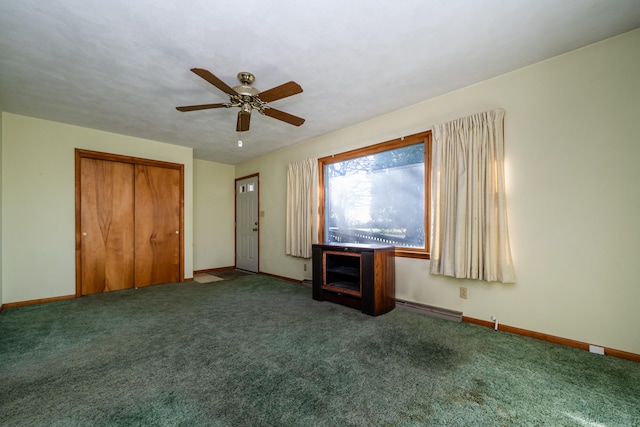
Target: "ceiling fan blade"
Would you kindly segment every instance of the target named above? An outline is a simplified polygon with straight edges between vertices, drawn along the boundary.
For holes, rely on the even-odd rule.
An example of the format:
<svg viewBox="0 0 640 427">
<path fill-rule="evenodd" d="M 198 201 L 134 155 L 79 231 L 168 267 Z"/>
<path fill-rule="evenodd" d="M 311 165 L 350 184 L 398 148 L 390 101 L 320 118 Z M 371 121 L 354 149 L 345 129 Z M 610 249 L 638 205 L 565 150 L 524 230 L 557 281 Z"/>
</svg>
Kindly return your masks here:
<svg viewBox="0 0 640 427">
<path fill-rule="evenodd" d="M 209 109 L 226 107 L 229 105 L 225 103 L 216 103 L 214 104 L 206 104 L 198 105 L 184 106 L 176 107 L 177 110 L 183 112 L 194 111 L 198 110 Z"/>
<path fill-rule="evenodd" d="M 292 115 L 283 111 L 268 107 L 263 110 L 265 115 L 285 122 L 297 126 L 301 126 L 305 121 L 305 119 Z"/>
<path fill-rule="evenodd" d="M 218 88 L 229 95 L 239 95 L 236 91 L 206 69 L 196 68 L 192 68 L 191 71 Z"/>
<path fill-rule="evenodd" d="M 278 86 L 259 93 L 258 96 L 262 101 L 266 103 L 270 102 L 291 96 L 302 92 L 303 91 L 300 85 L 293 81 L 291 81 Z"/>
<path fill-rule="evenodd" d="M 239 132 L 244 132 L 249 130 L 249 129 L 251 114 L 240 111 L 239 110 L 238 115 L 236 131 Z"/>
</svg>

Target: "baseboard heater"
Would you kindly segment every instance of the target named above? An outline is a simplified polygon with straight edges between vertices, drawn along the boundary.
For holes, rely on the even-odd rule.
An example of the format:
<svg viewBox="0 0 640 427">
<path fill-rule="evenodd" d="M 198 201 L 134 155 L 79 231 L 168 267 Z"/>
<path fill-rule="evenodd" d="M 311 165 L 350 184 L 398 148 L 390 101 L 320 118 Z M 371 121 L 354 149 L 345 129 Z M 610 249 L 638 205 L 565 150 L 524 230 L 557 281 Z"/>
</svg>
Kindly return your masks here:
<svg viewBox="0 0 640 427">
<path fill-rule="evenodd" d="M 423 314 L 457 322 L 461 322 L 463 314 L 462 312 L 456 311 L 438 307 L 411 302 L 399 299 L 396 299 L 396 308 L 402 308 L 413 311 Z"/>
<path fill-rule="evenodd" d="M 457 322 L 462 322 L 463 317 L 463 313 L 458 311 L 422 304 L 399 299 L 395 299 L 395 308 L 401 308 L 427 315 Z M 312 286 L 312 280 L 306 279 L 301 282 L 302 285 L 310 287 Z"/>
</svg>

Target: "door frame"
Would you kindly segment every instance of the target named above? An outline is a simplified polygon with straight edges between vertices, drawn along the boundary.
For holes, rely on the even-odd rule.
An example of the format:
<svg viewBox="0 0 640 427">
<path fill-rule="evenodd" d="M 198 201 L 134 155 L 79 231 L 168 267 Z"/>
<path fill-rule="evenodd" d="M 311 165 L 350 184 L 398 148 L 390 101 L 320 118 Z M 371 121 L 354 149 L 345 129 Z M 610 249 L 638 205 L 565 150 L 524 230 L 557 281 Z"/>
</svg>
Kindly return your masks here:
<svg viewBox="0 0 640 427">
<path fill-rule="evenodd" d="M 257 209 L 258 227 L 257 250 L 257 269 L 260 273 L 260 232 L 261 228 L 260 219 L 260 180 L 259 173 L 252 174 L 237 178 L 234 181 L 234 267 L 238 268 L 237 267 L 237 252 L 238 248 L 237 235 L 238 235 L 237 228 L 237 214 L 238 216 L 237 207 L 237 185 L 238 181 L 241 181 L 246 179 L 255 177 L 257 184 Z"/>
<path fill-rule="evenodd" d="M 82 296 L 82 288 L 81 233 L 81 159 L 84 158 L 133 164 L 166 168 L 173 169 L 177 169 L 180 173 L 180 184 L 179 229 L 180 233 L 179 248 L 179 281 L 184 283 L 184 165 L 182 164 L 108 153 L 94 151 L 76 148 L 75 151 L 75 247 L 76 269 L 76 297 Z"/>
</svg>

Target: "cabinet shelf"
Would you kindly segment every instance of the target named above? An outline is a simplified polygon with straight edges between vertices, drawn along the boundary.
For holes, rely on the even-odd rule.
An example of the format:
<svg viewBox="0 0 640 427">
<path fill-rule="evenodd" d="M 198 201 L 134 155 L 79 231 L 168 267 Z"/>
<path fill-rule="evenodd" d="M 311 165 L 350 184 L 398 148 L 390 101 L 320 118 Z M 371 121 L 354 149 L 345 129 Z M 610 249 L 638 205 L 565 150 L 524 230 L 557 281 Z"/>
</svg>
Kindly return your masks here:
<svg viewBox="0 0 640 427">
<path fill-rule="evenodd" d="M 360 289 L 359 285 L 351 282 L 332 282 L 334 283 L 329 283 L 323 286 L 323 290 L 326 290 L 340 294 L 348 294 L 353 296 L 360 297 L 361 295 Z"/>
<path fill-rule="evenodd" d="M 339 266 L 337 267 L 327 268 L 327 273 L 332 273 L 347 276 L 358 278 L 360 277 L 360 270 L 359 268 L 344 266 Z"/>
</svg>

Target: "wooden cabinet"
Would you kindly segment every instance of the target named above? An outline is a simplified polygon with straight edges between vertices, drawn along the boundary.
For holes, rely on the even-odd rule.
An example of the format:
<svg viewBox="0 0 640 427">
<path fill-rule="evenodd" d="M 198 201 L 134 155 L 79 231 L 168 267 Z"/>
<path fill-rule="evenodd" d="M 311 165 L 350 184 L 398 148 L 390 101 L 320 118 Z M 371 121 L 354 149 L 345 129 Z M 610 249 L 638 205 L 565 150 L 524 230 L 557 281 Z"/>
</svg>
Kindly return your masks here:
<svg viewBox="0 0 640 427">
<path fill-rule="evenodd" d="M 369 315 L 379 315 L 391 311 L 395 305 L 395 267 L 394 246 L 367 244 L 347 244 L 327 243 L 327 244 L 313 244 L 313 298 L 320 301 L 325 300 L 355 308 Z"/>
<path fill-rule="evenodd" d="M 76 149 L 76 296 L 179 281 L 183 278 L 183 165 L 98 152 Z"/>
</svg>

